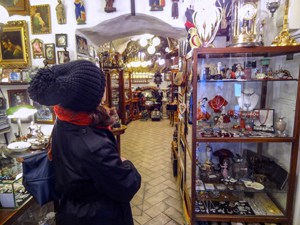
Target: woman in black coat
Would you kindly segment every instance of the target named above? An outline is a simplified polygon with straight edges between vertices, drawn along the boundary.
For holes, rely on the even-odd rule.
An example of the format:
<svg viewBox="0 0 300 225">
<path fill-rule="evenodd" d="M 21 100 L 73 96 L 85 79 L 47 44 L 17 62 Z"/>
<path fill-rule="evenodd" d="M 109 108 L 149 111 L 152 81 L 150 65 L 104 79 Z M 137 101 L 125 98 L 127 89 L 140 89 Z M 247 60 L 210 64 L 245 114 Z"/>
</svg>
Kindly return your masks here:
<svg viewBox="0 0 300 225">
<path fill-rule="evenodd" d="M 105 80 L 103 72 L 91 62 L 83 60 L 77 60 L 69 63 L 41 69 L 33 79 L 28 90 L 31 98 L 43 105 L 53 105 L 57 120 L 52 132 L 52 154 L 55 170 L 56 189 L 60 196 L 58 209 L 56 217 L 58 225 L 133 225 L 130 202 L 134 195 L 140 189 L 141 176 L 130 161 L 120 157 L 118 153 L 116 139 L 108 128 L 112 121 L 104 108 L 99 105 L 103 96 L 105 85 Z"/>
</svg>

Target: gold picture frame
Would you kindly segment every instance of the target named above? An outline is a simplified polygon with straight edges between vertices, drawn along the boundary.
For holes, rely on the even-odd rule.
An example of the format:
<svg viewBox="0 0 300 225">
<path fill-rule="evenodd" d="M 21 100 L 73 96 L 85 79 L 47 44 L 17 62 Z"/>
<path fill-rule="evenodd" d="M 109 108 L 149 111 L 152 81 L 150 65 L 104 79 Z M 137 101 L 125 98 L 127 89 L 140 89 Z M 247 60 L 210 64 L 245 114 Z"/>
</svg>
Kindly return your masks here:
<svg viewBox="0 0 300 225">
<path fill-rule="evenodd" d="M 31 30 L 32 34 L 51 34 L 51 26 L 50 9 L 50 5 L 48 4 L 44 4 L 42 5 L 35 5 L 30 7 L 30 12 Z"/>
<path fill-rule="evenodd" d="M 48 64 L 56 64 L 56 59 L 55 48 L 55 44 L 53 43 L 48 43 L 44 45 L 45 51 L 45 59 L 47 60 Z"/>
<path fill-rule="evenodd" d="M 31 65 L 31 59 L 29 55 L 29 39 L 27 22 L 24 20 L 17 21 L 10 21 L 5 25 L 3 29 L 3 33 L 1 37 L 0 50 L 0 67 L 7 68 L 25 68 Z"/>
<path fill-rule="evenodd" d="M 30 13 L 30 0 L 16 0 L 12 1 L 6 0 L 0 0 L 0 4 L 4 6 L 7 10 L 9 14 L 9 16 L 16 15 L 23 15 L 21 16 L 29 15 Z"/>
</svg>

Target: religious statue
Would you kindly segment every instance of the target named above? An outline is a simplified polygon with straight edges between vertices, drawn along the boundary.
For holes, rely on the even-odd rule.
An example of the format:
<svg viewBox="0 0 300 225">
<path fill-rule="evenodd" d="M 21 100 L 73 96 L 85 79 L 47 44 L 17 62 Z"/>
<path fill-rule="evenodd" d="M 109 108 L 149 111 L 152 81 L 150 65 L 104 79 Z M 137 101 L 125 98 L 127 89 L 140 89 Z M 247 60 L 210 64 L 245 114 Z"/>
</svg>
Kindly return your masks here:
<svg viewBox="0 0 300 225">
<path fill-rule="evenodd" d="M 172 14 L 171 12 L 172 16 L 173 19 L 178 19 L 179 14 L 178 5 L 178 1 L 180 0 L 172 0 Z"/>
<path fill-rule="evenodd" d="M 61 0 L 58 0 L 58 3 L 55 9 L 56 11 L 57 20 L 58 24 L 66 24 L 66 16 L 65 12 L 64 5 L 63 5 Z"/>
<path fill-rule="evenodd" d="M 106 0 L 105 12 L 110 13 L 111 12 L 115 12 L 116 10 L 115 6 L 114 8 L 113 6 L 114 0 Z"/>
<path fill-rule="evenodd" d="M 86 16 L 84 4 L 82 0 L 75 0 L 74 2 L 75 8 L 75 12 L 77 24 L 85 24 L 86 18 Z"/>
</svg>

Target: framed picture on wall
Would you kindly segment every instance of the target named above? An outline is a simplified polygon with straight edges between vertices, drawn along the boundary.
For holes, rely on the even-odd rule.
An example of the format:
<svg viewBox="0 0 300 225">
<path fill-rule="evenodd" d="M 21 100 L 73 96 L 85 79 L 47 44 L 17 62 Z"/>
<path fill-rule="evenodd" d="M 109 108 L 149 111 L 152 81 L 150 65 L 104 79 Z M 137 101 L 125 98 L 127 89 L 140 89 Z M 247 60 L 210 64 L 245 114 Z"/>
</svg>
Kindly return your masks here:
<svg viewBox="0 0 300 225">
<path fill-rule="evenodd" d="M 56 62 L 55 48 L 55 44 L 53 43 L 48 43 L 44 45 L 45 49 L 45 59 L 47 60 L 48 64 L 55 64 Z"/>
<path fill-rule="evenodd" d="M 63 48 L 67 47 L 68 42 L 67 41 L 67 34 L 56 34 L 56 47 L 63 47 Z"/>
<path fill-rule="evenodd" d="M 58 64 L 62 64 L 70 61 L 69 52 L 70 51 L 57 51 Z"/>
<path fill-rule="evenodd" d="M 14 90 L 7 90 L 9 106 L 10 107 L 21 105 L 26 105 L 30 104 L 29 96 L 27 90 L 28 89 L 18 89 Z"/>
<path fill-rule="evenodd" d="M 28 35 L 27 22 L 23 20 L 17 21 L 10 21 L 4 25 L 3 32 L 1 36 L 0 53 L 0 66 L 4 68 L 26 68 L 30 64 Z M 10 44 L 13 47 L 9 47 Z"/>
<path fill-rule="evenodd" d="M 30 14 L 31 26 L 31 30 L 32 34 L 50 34 L 51 32 L 51 23 L 50 12 L 50 8 L 49 4 L 45 4 L 43 5 L 35 5 L 30 7 Z"/>
<path fill-rule="evenodd" d="M 44 58 L 44 52 L 43 41 L 41 39 L 35 38 L 37 39 L 33 39 L 31 42 L 33 57 L 35 59 L 40 58 Z"/>
<path fill-rule="evenodd" d="M 8 98 L 9 108 L 16 106 L 23 105 L 29 105 L 30 103 L 29 95 L 28 94 L 27 89 L 16 89 L 14 90 L 7 90 Z M 30 122 L 32 119 L 31 115 L 30 117 L 22 119 L 21 121 L 24 122 Z M 11 119 L 12 124 L 17 122 L 16 119 Z"/>
<path fill-rule="evenodd" d="M 88 55 L 89 53 L 88 45 L 87 43 L 87 39 L 85 39 L 85 38 L 78 35 L 76 35 L 76 43 L 77 53 L 83 54 L 84 55 Z"/>
<path fill-rule="evenodd" d="M 30 4 L 29 0 L 13 0 L 15 1 L 9 0 L 0 0 L 0 4 L 4 6 L 7 10 L 10 16 L 15 15 L 29 15 L 30 13 Z"/>
<path fill-rule="evenodd" d="M 51 107 L 42 105 L 38 104 L 40 103 L 34 102 L 33 101 L 33 105 L 37 110 L 37 111 L 34 115 L 34 119 L 35 123 L 46 124 L 53 124 L 55 120 L 55 115 Z"/>
<path fill-rule="evenodd" d="M 9 77 L 9 81 L 12 82 L 22 82 L 22 77 L 21 70 L 19 69 L 15 69 L 10 73 Z"/>
</svg>

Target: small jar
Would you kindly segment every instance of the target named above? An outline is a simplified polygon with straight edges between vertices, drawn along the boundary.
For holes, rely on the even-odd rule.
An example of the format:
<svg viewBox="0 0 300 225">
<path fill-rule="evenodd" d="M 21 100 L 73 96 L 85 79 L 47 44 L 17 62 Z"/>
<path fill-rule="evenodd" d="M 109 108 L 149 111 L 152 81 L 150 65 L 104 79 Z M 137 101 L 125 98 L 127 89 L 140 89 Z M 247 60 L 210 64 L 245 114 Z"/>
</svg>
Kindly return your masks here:
<svg viewBox="0 0 300 225">
<path fill-rule="evenodd" d="M 277 119 L 275 126 L 277 127 L 275 127 L 277 131 L 284 132 L 286 128 L 286 122 L 284 121 L 284 117 L 279 117 L 278 120 Z"/>
</svg>

